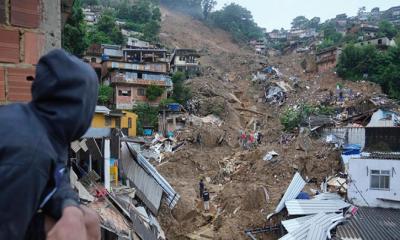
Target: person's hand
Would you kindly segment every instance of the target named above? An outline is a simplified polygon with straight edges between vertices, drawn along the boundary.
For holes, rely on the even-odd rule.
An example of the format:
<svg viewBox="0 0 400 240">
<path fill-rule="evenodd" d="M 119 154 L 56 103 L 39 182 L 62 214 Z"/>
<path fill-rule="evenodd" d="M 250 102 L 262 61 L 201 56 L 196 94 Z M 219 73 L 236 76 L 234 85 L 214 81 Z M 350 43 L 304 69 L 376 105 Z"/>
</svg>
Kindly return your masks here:
<svg viewBox="0 0 400 240">
<path fill-rule="evenodd" d="M 84 220 L 88 238 L 86 239 L 91 240 L 100 240 L 101 238 L 100 221 L 99 216 L 94 210 L 90 209 L 85 206 L 81 206 L 81 208 L 84 214 Z"/>
<path fill-rule="evenodd" d="M 47 240 L 100 240 L 100 232 L 99 217 L 94 211 L 82 206 L 81 209 L 74 207 L 68 207 L 64 209 L 61 219 L 51 228 L 47 235 Z"/>
</svg>

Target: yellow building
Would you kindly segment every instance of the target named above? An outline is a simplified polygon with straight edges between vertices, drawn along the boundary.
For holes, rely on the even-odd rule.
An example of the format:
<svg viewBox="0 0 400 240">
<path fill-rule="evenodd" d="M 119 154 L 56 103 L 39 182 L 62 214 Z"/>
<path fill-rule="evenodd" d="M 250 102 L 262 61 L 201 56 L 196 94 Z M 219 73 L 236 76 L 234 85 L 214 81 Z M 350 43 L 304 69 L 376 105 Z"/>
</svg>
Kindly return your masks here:
<svg viewBox="0 0 400 240">
<path fill-rule="evenodd" d="M 136 137 L 136 130 L 137 114 L 127 111 L 112 111 L 104 106 L 96 106 L 96 110 L 92 121 L 91 128 L 114 128 L 121 129 L 127 136 L 132 137 Z"/>
</svg>

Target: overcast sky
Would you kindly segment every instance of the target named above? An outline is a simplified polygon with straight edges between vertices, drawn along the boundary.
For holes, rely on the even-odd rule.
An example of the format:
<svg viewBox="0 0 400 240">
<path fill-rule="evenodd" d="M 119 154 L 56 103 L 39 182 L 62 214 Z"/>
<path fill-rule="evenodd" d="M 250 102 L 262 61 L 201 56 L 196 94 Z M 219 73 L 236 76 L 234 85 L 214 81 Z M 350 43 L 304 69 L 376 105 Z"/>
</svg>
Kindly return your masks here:
<svg viewBox="0 0 400 240">
<path fill-rule="evenodd" d="M 345 13 L 349 16 L 355 16 L 360 7 L 365 6 L 369 12 L 374 7 L 380 7 L 381 11 L 386 10 L 391 7 L 400 5 L 400 0 L 217 0 L 218 4 L 217 8 L 221 8 L 224 4 L 234 2 L 239 4 L 245 7 L 252 12 L 255 20 L 259 25 L 261 27 L 267 28 L 267 31 L 271 31 L 274 29 L 279 29 L 282 27 L 286 29 L 290 28 L 292 19 L 301 15 L 305 16 L 309 19 L 316 16 L 321 18 L 322 21 L 332 18 L 341 13 Z"/>
</svg>

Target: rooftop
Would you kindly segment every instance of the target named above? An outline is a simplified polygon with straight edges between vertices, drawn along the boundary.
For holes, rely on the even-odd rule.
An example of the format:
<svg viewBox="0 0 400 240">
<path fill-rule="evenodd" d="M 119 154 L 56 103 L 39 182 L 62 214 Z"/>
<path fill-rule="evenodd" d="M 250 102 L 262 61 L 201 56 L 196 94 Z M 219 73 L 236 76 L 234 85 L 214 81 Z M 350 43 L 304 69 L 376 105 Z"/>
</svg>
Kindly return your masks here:
<svg viewBox="0 0 400 240">
<path fill-rule="evenodd" d="M 337 227 L 336 239 L 341 240 L 353 240 L 351 239 L 375 240 L 400 239 L 400 210 L 396 209 L 370 208 L 366 207 L 358 208 L 357 214 L 353 217 L 346 223 Z"/>
</svg>

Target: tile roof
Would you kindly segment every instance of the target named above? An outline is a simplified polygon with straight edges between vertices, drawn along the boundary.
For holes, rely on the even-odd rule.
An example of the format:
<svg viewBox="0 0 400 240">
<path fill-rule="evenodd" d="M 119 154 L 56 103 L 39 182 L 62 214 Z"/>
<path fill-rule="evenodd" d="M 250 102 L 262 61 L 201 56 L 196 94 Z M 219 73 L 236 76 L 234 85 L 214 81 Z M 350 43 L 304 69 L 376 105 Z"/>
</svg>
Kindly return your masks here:
<svg viewBox="0 0 400 240">
<path fill-rule="evenodd" d="M 341 240 L 360 240 L 358 239 L 367 240 L 391 240 L 400 239 L 400 209 L 393 209 L 373 208 L 363 207 L 358 209 L 357 214 L 344 224 L 337 227 L 336 235 L 336 239 Z"/>
</svg>

